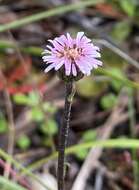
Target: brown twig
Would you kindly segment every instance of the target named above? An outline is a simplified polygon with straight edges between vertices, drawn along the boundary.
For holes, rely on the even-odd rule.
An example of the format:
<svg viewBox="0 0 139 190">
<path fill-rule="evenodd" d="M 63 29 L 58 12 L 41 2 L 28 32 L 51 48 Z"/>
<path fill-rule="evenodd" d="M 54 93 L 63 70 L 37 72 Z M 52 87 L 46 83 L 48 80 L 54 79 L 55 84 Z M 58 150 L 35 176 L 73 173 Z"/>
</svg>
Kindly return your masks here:
<svg viewBox="0 0 139 190">
<path fill-rule="evenodd" d="M 66 93 L 65 97 L 65 101 L 64 114 L 63 123 L 60 129 L 59 140 L 59 146 L 58 153 L 59 151 L 58 158 L 58 169 L 57 173 L 58 183 L 58 190 L 64 190 L 64 182 L 65 166 L 64 168 L 65 160 L 65 150 L 67 143 L 68 134 L 70 123 L 70 116 L 72 100 L 74 95 L 73 84 L 73 82 L 65 82 Z"/>
</svg>

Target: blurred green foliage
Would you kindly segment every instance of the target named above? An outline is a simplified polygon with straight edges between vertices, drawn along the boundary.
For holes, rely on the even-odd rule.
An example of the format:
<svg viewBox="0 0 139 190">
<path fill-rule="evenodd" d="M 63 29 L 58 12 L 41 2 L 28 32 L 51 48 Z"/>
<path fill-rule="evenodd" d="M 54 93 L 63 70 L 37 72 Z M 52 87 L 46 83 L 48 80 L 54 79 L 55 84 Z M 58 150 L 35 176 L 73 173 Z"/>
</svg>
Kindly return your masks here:
<svg viewBox="0 0 139 190">
<path fill-rule="evenodd" d="M 112 93 L 108 93 L 108 94 L 102 97 L 100 101 L 101 106 L 104 110 L 111 109 L 116 105 L 117 101 L 117 96 L 116 95 Z"/>
<path fill-rule="evenodd" d="M 97 97 L 103 92 L 106 91 L 107 87 L 109 86 L 118 94 L 123 86 L 135 87 L 137 85 L 131 81 L 129 81 L 124 72 L 125 61 L 115 54 L 110 51 L 104 50 L 102 59 L 104 63 L 104 68 L 106 69 L 98 70 L 96 73 L 92 72 L 95 76 L 100 75 L 104 76 L 106 80 L 97 80 L 96 77 L 85 77 L 77 83 L 77 91 L 79 95 L 86 98 Z M 58 127 L 56 122 L 53 117 L 53 116 L 56 111 L 56 107 L 52 105 L 48 102 L 43 102 L 41 106 L 39 94 L 35 92 L 32 92 L 27 95 L 23 94 L 17 94 L 13 96 L 14 102 L 19 105 L 28 106 L 30 109 L 29 115 L 31 119 L 39 124 L 39 131 L 45 136 L 42 139 L 44 145 L 52 145 L 51 143 L 50 136 L 57 134 Z M 132 31 L 133 22 L 138 22 L 138 19 L 134 20 L 139 14 L 139 4 L 138 0 L 109 0 L 105 1 L 117 6 L 119 10 L 126 14 L 126 19 L 117 19 L 116 23 L 113 28 L 111 34 L 116 42 L 124 42 L 129 36 Z M 117 95 L 108 91 L 104 97 L 100 97 L 100 104 L 104 110 L 111 109 L 116 105 L 117 101 Z M 96 139 L 96 131 L 92 130 L 89 130 L 84 132 L 81 136 L 81 142 L 86 143 L 92 143 L 91 147 Z M 29 148 L 31 144 L 31 141 L 29 137 L 25 135 L 21 135 L 18 139 L 16 143 L 20 149 L 25 150 Z M 2 187 L 2 184 L 6 185 L 6 190 L 14 190 L 18 189 L 23 190 L 25 189 L 16 184 L 4 178 L 0 177 L 0 187 Z M 85 146 L 81 145 L 75 153 L 75 154 L 80 160 L 84 160 L 88 153 L 88 148 L 82 148 Z M 21 48 L 22 52 L 30 53 L 37 56 L 40 56 L 42 50 L 40 48 L 32 47 Z M 4 116 L 0 116 L 0 133 L 4 133 L 8 131 L 7 122 Z M 126 147 L 129 142 L 128 138 L 124 145 L 122 139 L 121 142 L 116 138 L 113 146 L 121 146 Z M 51 16 L 50 12 L 45 13 L 47 17 Z M 16 22 L 20 24 L 14 26 L 17 27 L 22 26 L 22 23 Z M 137 141 L 135 146 L 137 147 L 138 143 Z M 134 148 L 134 142 L 133 145 L 130 147 Z M 112 147 L 110 143 L 108 147 Z M 57 14 L 56 12 L 51 15 Z M 60 12 L 63 12 L 62 8 Z M 32 22 L 31 20 L 28 22 Z M 73 7 L 74 10 L 74 4 Z M 104 146 L 104 144 L 101 145 Z"/>
<path fill-rule="evenodd" d="M 17 145 L 20 149 L 25 150 L 29 148 L 31 144 L 31 142 L 30 138 L 26 135 L 23 135 L 19 137 L 16 143 L 17 143 Z"/>
<path fill-rule="evenodd" d="M 117 92 L 119 92 L 123 85 L 123 83 L 121 81 L 113 79 L 113 80 L 110 81 L 110 84 L 114 91 L 115 90 Z M 117 68 L 113 68 L 112 70 L 111 68 L 111 72 L 114 74 L 115 74 L 121 78 L 123 77 L 123 79 L 125 75 L 123 71 Z"/>
<path fill-rule="evenodd" d="M 129 15 L 127 16 L 131 16 L 131 17 L 135 15 L 136 11 L 137 1 L 135 0 L 119 0 L 119 4 L 122 10 L 127 14 Z"/>
<path fill-rule="evenodd" d="M 33 121 L 40 122 L 43 120 L 44 120 L 45 116 L 44 113 L 40 107 L 32 107 L 31 111 L 30 112 L 30 117 L 31 117 Z"/>
<path fill-rule="evenodd" d="M 128 20 L 125 20 L 121 21 L 114 25 L 114 26 L 111 34 L 114 40 L 115 38 L 117 43 L 117 41 L 121 43 L 122 42 L 125 40 L 126 40 L 126 39 L 129 35 L 131 31 L 132 27 L 131 26 L 131 22 Z"/>
<path fill-rule="evenodd" d="M 33 106 L 35 106 L 39 104 L 39 97 L 38 93 L 32 92 L 27 95 L 19 93 L 20 94 L 15 94 L 13 97 L 13 98 L 15 102 L 16 103 L 20 105 Z"/>
<path fill-rule="evenodd" d="M 46 122 L 48 123 L 43 123 L 40 128 L 40 131 L 44 134 L 49 135 L 47 134 L 54 135 L 57 133 L 58 129 L 57 123 L 54 121 L 56 120 L 50 119 Z"/>
<path fill-rule="evenodd" d="M 92 76 L 87 76 L 89 77 L 85 77 L 79 81 L 78 80 L 76 87 L 77 85 L 77 93 L 81 96 L 85 97 L 86 98 L 94 97 L 98 95 L 103 92 L 106 88 L 108 84 L 108 82 L 104 80 L 98 81 L 94 80 Z"/>
<path fill-rule="evenodd" d="M 1 176 L 0 177 L 0 189 L 3 190 L 28 190 L 22 187 L 16 183 L 12 181 L 11 181 L 8 179 Z"/>
<path fill-rule="evenodd" d="M 97 134 L 95 130 L 90 130 L 92 129 L 85 131 L 82 135 L 81 139 L 83 143 L 91 142 L 96 140 Z M 82 149 L 78 150 L 75 154 L 78 159 L 83 160 L 85 159 L 88 153 L 88 149 Z"/>
<path fill-rule="evenodd" d="M 96 138 L 97 134 L 95 130 L 89 129 L 91 130 L 88 130 L 83 134 L 82 139 L 84 142 L 91 142 L 92 140 L 96 140 Z"/>
<path fill-rule="evenodd" d="M 43 145 L 52 146 L 52 136 L 56 134 L 58 129 L 57 123 L 56 122 L 53 117 L 56 111 L 57 110 L 55 106 L 48 102 L 41 102 L 39 94 L 36 92 L 32 92 L 27 95 L 28 94 L 17 94 L 13 96 L 13 99 L 16 104 L 30 107 L 28 115 L 31 120 L 37 122 L 38 124 L 38 130 L 42 133 L 44 137 L 41 139 L 43 144 Z M 18 147 L 22 149 L 27 149 L 30 145 L 30 139 L 25 135 L 24 135 L 20 137 L 17 142 Z"/>
<path fill-rule="evenodd" d="M 8 128 L 8 125 L 6 120 L 4 116 L 2 115 L 4 114 L 0 114 L 0 134 L 3 133 L 7 132 Z"/>
<path fill-rule="evenodd" d="M 129 16 L 129 17 L 133 17 L 137 15 L 138 15 L 139 5 L 139 4 L 138 0 L 107 0 L 105 1 L 109 3 L 113 6 Z"/>
</svg>

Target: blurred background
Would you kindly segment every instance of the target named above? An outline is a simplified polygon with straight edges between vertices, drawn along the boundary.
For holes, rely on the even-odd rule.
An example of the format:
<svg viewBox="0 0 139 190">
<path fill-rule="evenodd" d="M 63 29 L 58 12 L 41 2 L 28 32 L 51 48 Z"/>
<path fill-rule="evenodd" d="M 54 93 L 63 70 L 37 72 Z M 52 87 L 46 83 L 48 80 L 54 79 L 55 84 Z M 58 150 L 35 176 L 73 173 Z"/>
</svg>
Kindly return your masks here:
<svg viewBox="0 0 139 190">
<path fill-rule="evenodd" d="M 45 65 L 42 61 L 41 54 L 47 44 L 47 40 L 68 32 L 74 37 L 78 31 L 83 31 L 101 50 L 103 67 L 93 71 L 91 76 L 85 77 L 76 84 L 76 94 L 72 106 L 71 125 L 69 134 L 68 145 L 72 147 L 67 149 L 67 159 L 66 190 L 139 190 L 139 122 L 139 95 L 138 91 L 139 87 L 139 0 L 63 0 L 0 0 L 0 189 L 5 190 L 56 190 L 56 153 L 58 142 L 58 131 L 60 126 L 63 113 L 64 99 L 64 83 L 60 81 L 54 72 L 44 73 Z M 105 140 L 107 142 L 101 145 L 101 140 Z M 97 148 L 93 148 L 94 144 L 100 146 Z"/>
</svg>

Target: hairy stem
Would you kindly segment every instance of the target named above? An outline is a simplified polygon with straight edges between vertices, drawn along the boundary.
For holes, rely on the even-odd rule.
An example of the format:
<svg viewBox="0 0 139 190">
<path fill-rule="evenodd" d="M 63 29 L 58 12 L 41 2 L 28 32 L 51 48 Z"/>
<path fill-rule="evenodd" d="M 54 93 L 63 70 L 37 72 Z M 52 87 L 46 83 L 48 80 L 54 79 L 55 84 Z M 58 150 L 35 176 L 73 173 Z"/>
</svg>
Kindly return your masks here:
<svg viewBox="0 0 139 190">
<path fill-rule="evenodd" d="M 70 116 L 72 100 L 75 92 L 73 86 L 73 82 L 70 81 L 65 83 L 65 91 L 66 89 L 65 101 L 64 114 L 63 121 L 62 125 L 60 129 L 59 139 L 58 162 L 58 169 L 57 173 L 58 183 L 58 190 L 64 190 L 64 177 L 65 171 L 64 167 L 65 159 L 65 149 L 67 144 L 68 132 L 70 124 Z"/>
</svg>

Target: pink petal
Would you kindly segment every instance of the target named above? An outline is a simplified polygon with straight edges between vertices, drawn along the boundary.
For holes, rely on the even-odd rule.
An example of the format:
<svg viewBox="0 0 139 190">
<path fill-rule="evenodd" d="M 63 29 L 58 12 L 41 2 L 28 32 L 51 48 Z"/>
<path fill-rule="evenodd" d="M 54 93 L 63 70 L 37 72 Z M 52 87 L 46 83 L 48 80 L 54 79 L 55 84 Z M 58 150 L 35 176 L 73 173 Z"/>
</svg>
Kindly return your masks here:
<svg viewBox="0 0 139 190">
<path fill-rule="evenodd" d="M 95 69 L 94 65 L 102 66 L 102 62 L 101 61 L 94 58 L 88 56 L 88 58 L 87 56 L 83 57 L 82 57 L 81 61 L 82 59 L 82 62 L 89 64 L 92 68 L 94 67 Z"/>
<path fill-rule="evenodd" d="M 55 63 L 50 64 L 47 68 L 46 68 L 44 72 L 47 73 L 48 72 L 55 67 Z"/>
<path fill-rule="evenodd" d="M 60 42 L 59 43 L 61 42 L 62 44 L 67 45 L 67 41 L 68 42 L 66 37 L 67 36 L 63 35 L 58 38 Z"/>
<path fill-rule="evenodd" d="M 94 63 L 93 68 L 97 69 L 98 67 L 99 66 L 95 64 Z"/>
<path fill-rule="evenodd" d="M 90 39 L 85 36 L 83 36 L 81 40 L 81 43 L 86 43 L 86 44 L 92 41 L 90 40 L 92 39 Z"/>
<path fill-rule="evenodd" d="M 53 49 L 53 47 L 48 45 L 46 47 L 50 50 L 52 51 Z"/>
<path fill-rule="evenodd" d="M 46 49 L 42 52 L 42 56 L 44 54 L 51 54 L 51 51 Z"/>
<path fill-rule="evenodd" d="M 55 40 L 47 40 L 50 41 L 57 50 L 63 50 L 63 47 Z"/>
<path fill-rule="evenodd" d="M 92 59 L 92 64 L 99 65 L 97 66 L 102 66 L 103 65 L 102 61 L 96 59 Z"/>
<path fill-rule="evenodd" d="M 55 38 L 55 41 L 57 41 L 60 45 L 65 46 L 65 41 L 63 40 L 63 38 L 60 37 Z M 65 37 L 65 38 L 67 38 Z M 66 40 L 68 40 L 66 39 Z"/>
<path fill-rule="evenodd" d="M 56 71 L 60 69 L 64 63 L 63 59 L 62 61 L 56 64 L 55 69 Z"/>
<path fill-rule="evenodd" d="M 93 67 L 90 63 L 86 61 L 87 62 L 82 62 L 82 64 L 84 68 L 84 69 L 86 72 L 87 76 L 91 74 L 91 71 Z"/>
<path fill-rule="evenodd" d="M 55 61 L 56 57 L 52 56 L 43 56 L 42 58 L 44 62 L 51 62 Z"/>
<path fill-rule="evenodd" d="M 80 42 L 84 34 L 84 32 L 79 32 L 77 33 L 76 42 L 77 46 L 81 45 L 80 44 Z"/>
<path fill-rule="evenodd" d="M 84 64 L 86 64 L 91 71 L 93 69 L 93 65 L 92 64 L 88 62 L 84 62 Z"/>
<path fill-rule="evenodd" d="M 83 66 L 81 62 L 77 60 L 75 60 L 76 64 L 80 70 L 83 74 L 86 74 L 87 70 L 87 68 Z"/>
<path fill-rule="evenodd" d="M 46 72 L 50 71 L 54 67 L 56 71 L 62 67 L 64 64 L 65 66 L 65 74 L 70 76 L 71 72 L 73 76 L 77 76 L 77 66 L 81 72 L 86 75 L 90 75 L 92 69 L 102 65 L 102 62 L 96 58 L 101 58 L 101 54 L 99 52 L 100 49 L 92 43 L 91 44 L 91 39 L 87 38 L 84 34 L 84 32 L 78 32 L 76 38 L 73 39 L 68 32 L 66 36 L 64 35 L 62 35 L 59 37 L 54 38 L 54 40 L 49 40 L 52 44 L 51 46 L 47 45 L 47 49 L 45 50 L 44 50 L 43 54 L 45 54 L 42 58 L 45 63 L 46 61 L 46 64 L 49 64 L 45 71 Z M 77 56 L 77 60 L 75 57 L 75 65 L 68 56 L 70 56 L 63 51 L 66 51 L 70 46 L 70 48 L 74 48 L 74 44 L 76 44 L 78 48 L 82 48 L 82 55 Z M 58 54 L 59 52 L 63 53 L 62 55 L 64 56 L 58 56 Z"/>
<path fill-rule="evenodd" d="M 48 51 L 51 51 L 51 53 L 57 53 L 56 49 L 48 45 L 47 46 Z"/>
<path fill-rule="evenodd" d="M 65 72 L 67 76 L 69 76 L 71 72 L 71 61 L 67 59 L 65 61 Z"/>
<path fill-rule="evenodd" d="M 68 44 L 70 48 L 71 46 L 72 48 L 73 43 L 73 39 L 71 37 L 69 33 L 67 33 Z"/>
<path fill-rule="evenodd" d="M 100 58 L 101 56 L 102 55 L 98 52 L 93 50 L 92 52 L 92 50 L 84 49 L 83 52 L 84 55 L 85 53 L 85 56 L 88 56 L 96 58 Z"/>
<path fill-rule="evenodd" d="M 100 51 L 100 48 L 96 46 L 93 47 L 93 48 L 98 51 Z"/>
<path fill-rule="evenodd" d="M 77 76 L 77 72 L 76 68 L 74 64 L 72 64 L 72 70 L 73 76 Z"/>
</svg>

